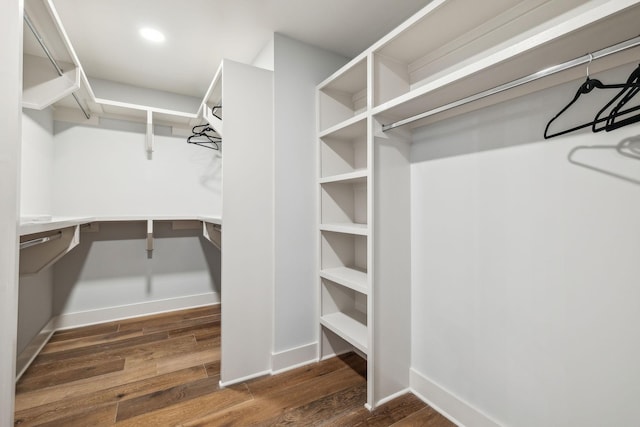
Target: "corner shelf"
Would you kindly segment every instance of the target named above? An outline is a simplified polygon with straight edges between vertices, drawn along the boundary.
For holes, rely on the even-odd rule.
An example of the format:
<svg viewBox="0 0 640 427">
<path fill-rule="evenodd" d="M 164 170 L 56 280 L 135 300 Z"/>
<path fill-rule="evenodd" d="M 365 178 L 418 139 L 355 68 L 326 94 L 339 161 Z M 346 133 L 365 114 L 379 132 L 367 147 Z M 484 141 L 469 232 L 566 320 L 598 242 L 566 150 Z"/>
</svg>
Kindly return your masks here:
<svg viewBox="0 0 640 427">
<path fill-rule="evenodd" d="M 374 64 L 374 115 L 384 113 L 385 117 L 403 119 L 537 72 L 543 69 L 637 36 L 635 24 L 640 18 L 640 7 L 635 0 L 549 2 L 538 7 L 539 1 L 527 0 L 519 3 L 480 26 L 472 19 L 460 26 L 471 34 L 478 34 L 477 38 L 464 43 L 468 36 L 463 32 L 452 41 L 435 50 L 424 47 L 417 54 L 408 48 L 416 37 L 429 32 L 428 23 L 436 19 L 444 19 L 457 8 L 454 2 L 441 1 L 424 11 L 418 19 L 403 26 L 398 34 L 393 33 L 373 46 Z M 416 127 L 535 91 L 578 78 L 584 74 L 584 69 L 566 71 L 479 102 L 414 123 L 410 127 Z M 618 59 L 595 63 L 591 69 L 600 71 L 635 60 L 633 51 L 617 53 Z M 487 7 L 499 7 L 496 1 L 487 2 Z"/>
</svg>

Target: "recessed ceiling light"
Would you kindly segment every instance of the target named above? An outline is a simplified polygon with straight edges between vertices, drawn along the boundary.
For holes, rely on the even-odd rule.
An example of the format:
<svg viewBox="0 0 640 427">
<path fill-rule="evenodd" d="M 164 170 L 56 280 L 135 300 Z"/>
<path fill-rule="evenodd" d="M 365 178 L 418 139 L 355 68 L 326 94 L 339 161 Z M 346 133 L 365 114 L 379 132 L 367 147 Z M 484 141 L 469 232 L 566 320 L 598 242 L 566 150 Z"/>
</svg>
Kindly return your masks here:
<svg viewBox="0 0 640 427">
<path fill-rule="evenodd" d="M 139 29 L 139 31 L 140 35 L 145 39 L 152 42 L 157 43 L 161 43 L 165 41 L 165 37 L 164 34 L 157 30 L 152 28 L 146 27 Z"/>
</svg>

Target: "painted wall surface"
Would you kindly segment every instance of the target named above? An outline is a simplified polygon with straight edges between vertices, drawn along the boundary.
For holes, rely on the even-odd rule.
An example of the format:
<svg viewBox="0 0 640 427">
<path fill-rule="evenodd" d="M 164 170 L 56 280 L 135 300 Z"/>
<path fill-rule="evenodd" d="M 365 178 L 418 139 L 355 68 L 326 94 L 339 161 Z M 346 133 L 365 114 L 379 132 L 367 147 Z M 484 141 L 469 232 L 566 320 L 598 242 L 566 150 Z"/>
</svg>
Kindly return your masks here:
<svg viewBox="0 0 640 427">
<path fill-rule="evenodd" d="M 53 213 L 60 216 L 90 216 L 105 217 L 133 215 L 152 216 L 172 215 L 185 216 L 202 215 L 221 216 L 221 157 L 212 150 L 187 144 L 185 138 L 169 136 L 166 128 L 156 127 L 152 160 L 148 159 L 144 146 L 144 125 L 103 119 L 100 127 L 87 127 L 55 122 L 53 181 Z M 54 265 L 54 311 L 56 315 L 125 306 L 193 295 L 218 293 L 220 281 L 220 252 L 200 237 L 202 230 L 170 231 L 170 223 L 154 223 L 154 251 L 149 259 L 146 249 L 146 221 L 130 223 L 101 223 L 99 233 L 82 232 L 79 246 Z"/>
<path fill-rule="evenodd" d="M 22 120 L 22 147 L 21 190 L 21 213 L 22 217 L 31 216 L 51 215 L 52 194 L 53 157 L 54 153 L 52 109 L 39 110 L 23 109 Z"/>
<path fill-rule="evenodd" d="M 220 279 L 220 252 L 212 244 L 201 237 L 202 229 L 186 230 L 171 230 L 171 222 L 154 222 L 154 248 L 151 254 L 146 251 L 146 221 L 99 223 L 99 232 L 82 231 L 79 245 L 54 265 L 54 314 L 56 315 L 119 307 L 193 295 L 216 294 L 215 300 L 219 301 Z"/>
<path fill-rule="evenodd" d="M 257 55 L 252 62 L 251 65 L 273 71 L 274 69 L 274 48 L 275 42 L 273 37 L 268 42 Z M 274 37 L 276 36 L 274 33 Z"/>
<path fill-rule="evenodd" d="M 546 141 L 541 137 L 547 121 L 572 99 L 582 81 L 578 81 L 416 130 L 412 150 L 412 366 L 417 372 L 500 423 L 509 426 L 567 426 L 636 425 L 639 417 L 640 371 L 637 366 L 640 355 L 640 284 L 637 266 L 640 253 L 640 145 L 640 125 L 632 125 L 610 133 L 581 132 Z M 571 113 L 553 126 L 557 130 L 592 119 L 598 111 L 616 92 L 596 91 L 580 99 Z M 630 65 L 599 76 L 604 83 L 623 82 L 635 66 Z M 622 141 L 631 157 L 619 154 L 614 147 Z"/>
<path fill-rule="evenodd" d="M 153 158 L 148 161 L 145 149 L 145 125 L 112 120 L 101 120 L 101 127 L 76 126 L 65 123 L 55 122 L 53 188 L 53 210 L 56 215 L 84 216 L 163 215 L 221 215 L 221 159 L 215 151 L 185 143 L 187 138 L 167 136 L 166 128 L 156 127 Z"/>
<path fill-rule="evenodd" d="M 34 338 L 52 318 L 53 300 L 53 272 L 52 268 L 47 268 L 34 275 L 20 277 L 19 282 L 18 317 L 17 354 L 21 353 Z"/>
<path fill-rule="evenodd" d="M 316 157 L 315 86 L 349 60 L 344 57 L 300 42 L 279 34 L 274 34 L 274 105 L 275 145 L 274 149 L 275 175 L 274 207 L 275 211 L 275 324 L 274 351 L 278 352 L 317 341 L 318 325 L 317 315 L 316 238 L 317 221 L 316 214 Z"/>
</svg>

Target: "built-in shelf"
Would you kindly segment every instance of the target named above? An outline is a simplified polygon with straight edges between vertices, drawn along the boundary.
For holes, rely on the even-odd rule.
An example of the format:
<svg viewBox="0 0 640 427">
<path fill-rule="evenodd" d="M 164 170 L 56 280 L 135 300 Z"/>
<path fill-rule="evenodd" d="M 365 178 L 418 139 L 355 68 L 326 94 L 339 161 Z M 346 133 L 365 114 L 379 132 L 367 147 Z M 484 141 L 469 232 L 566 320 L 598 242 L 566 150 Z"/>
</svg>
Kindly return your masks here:
<svg viewBox="0 0 640 427">
<path fill-rule="evenodd" d="M 374 46 L 374 107 L 372 112 L 396 119 L 404 119 L 492 88 L 637 36 L 636 24 L 640 18 L 640 5 L 634 0 L 545 2 L 534 0 L 516 2 L 511 8 L 501 11 L 503 1 L 484 2 L 480 15 L 495 8 L 493 19 L 476 20 L 475 14 L 463 13 L 464 2 L 443 1 L 433 2 L 415 20 L 404 25 Z M 478 108 L 578 78 L 586 70 L 580 69 L 559 73 L 534 84 L 528 84 L 475 104 Z M 415 38 L 434 33 L 430 23 L 447 19 L 455 15 L 461 18 L 454 27 L 457 33 L 447 35 L 448 31 L 444 31 L 442 36 L 453 37 L 449 43 L 431 46 L 431 42 L 415 44 Z M 634 60 L 638 50 L 618 53 L 618 60 L 609 59 L 591 67 L 592 72 L 611 68 Z M 473 105 L 469 105 L 411 125 L 415 127 L 475 109 Z M 439 32 L 423 40 L 442 37 Z M 417 52 L 414 46 L 422 46 Z"/>
<path fill-rule="evenodd" d="M 363 353 L 368 355 L 368 345 L 367 347 L 368 338 L 367 331 L 366 314 L 354 309 L 346 312 L 337 312 L 325 315 L 320 318 L 320 323 L 327 328 L 355 347 Z"/>
<path fill-rule="evenodd" d="M 348 224 L 367 224 L 367 179 L 363 176 L 358 177 L 344 180 L 334 180 L 321 184 L 321 224 L 347 223 Z"/>
<path fill-rule="evenodd" d="M 411 199 L 410 184 L 412 132 L 414 128 L 586 76 L 587 67 L 574 67 L 547 77 L 516 85 L 510 83 L 546 69 L 637 37 L 640 18 L 640 0 L 485 0 L 481 6 L 470 0 L 433 0 L 417 13 L 317 86 L 317 130 L 319 163 L 318 194 L 320 246 L 319 251 L 319 272 L 321 342 L 319 356 L 324 357 L 355 348 L 369 357 L 367 407 L 371 408 L 408 388 L 411 353 L 411 317 L 405 309 L 411 305 Z M 595 73 L 639 60 L 640 47 L 614 53 L 589 64 L 590 73 Z M 401 123 L 404 127 L 384 126 L 425 113 L 429 116 Z M 499 92 L 480 99 L 473 96 L 500 87 Z"/>
<path fill-rule="evenodd" d="M 354 290 L 363 294 L 368 295 L 369 291 L 368 285 L 367 272 L 361 269 L 345 267 L 334 267 L 320 270 L 320 276 L 323 278 Z"/>
<path fill-rule="evenodd" d="M 147 250 L 153 250 L 153 221 L 168 221 L 173 222 L 176 229 L 193 228 L 194 223 L 198 228 L 202 222 L 203 236 L 219 248 L 221 247 L 221 227 L 222 221 L 220 217 L 179 215 L 157 216 L 78 217 L 54 217 L 46 215 L 38 215 L 29 217 L 23 217 L 19 226 L 19 233 L 21 245 L 20 268 L 20 275 L 34 274 L 51 265 L 79 244 L 81 227 L 90 224 L 104 222 L 147 222 Z"/>
<path fill-rule="evenodd" d="M 365 57 L 355 65 L 339 71 L 327 80 L 326 84 L 320 86 L 318 104 L 319 102 L 319 116 L 320 130 L 325 130 L 330 128 L 354 117 L 367 110 L 368 106 L 367 97 L 367 62 Z"/>
<path fill-rule="evenodd" d="M 221 63 L 212 80 L 204 96 L 196 119 L 191 121 L 191 126 L 202 124 L 203 121 L 207 123 L 210 127 L 214 129 L 219 136 L 223 138 L 223 109 L 221 108 L 222 104 L 222 77 L 223 63 Z"/>
<path fill-rule="evenodd" d="M 368 229 L 367 224 L 349 223 L 324 223 L 320 225 L 320 230 L 338 233 L 343 233 L 364 236 L 368 236 Z"/>
<path fill-rule="evenodd" d="M 367 237 L 362 235 L 326 231 L 322 231 L 321 242 L 321 270 L 337 267 L 344 267 L 358 269 L 365 271 L 367 270 Z"/>
<path fill-rule="evenodd" d="M 368 173 L 367 169 L 362 169 L 351 172 L 335 175 L 320 178 L 319 182 L 320 184 L 335 183 L 346 183 L 350 184 L 357 183 L 364 183 Z"/>
<path fill-rule="evenodd" d="M 320 137 L 320 148 L 321 178 L 366 170 L 367 166 L 367 122 L 366 117 L 362 116 L 357 118 L 344 126 L 334 129 L 329 132 L 323 133 Z"/>
</svg>

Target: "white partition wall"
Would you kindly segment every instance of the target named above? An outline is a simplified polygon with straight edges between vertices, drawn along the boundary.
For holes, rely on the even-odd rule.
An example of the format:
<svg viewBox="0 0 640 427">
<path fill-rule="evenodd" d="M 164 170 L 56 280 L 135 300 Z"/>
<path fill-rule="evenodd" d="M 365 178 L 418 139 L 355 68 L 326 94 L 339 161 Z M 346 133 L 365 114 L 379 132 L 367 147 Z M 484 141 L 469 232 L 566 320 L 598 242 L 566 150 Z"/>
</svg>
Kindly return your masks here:
<svg viewBox="0 0 640 427">
<path fill-rule="evenodd" d="M 222 116 L 224 125 L 223 154 L 223 200 L 222 213 L 224 220 L 222 235 L 222 299 L 221 384 L 228 384 L 269 372 L 271 368 L 274 259 L 273 222 L 273 72 L 226 60 L 222 64 Z"/>
<path fill-rule="evenodd" d="M 23 6 L 22 1 L 3 1 L 0 5 L 0 26 L 2 33 L 0 40 L 0 92 L 3 98 L 0 104 L 0 127 L 3 133 L 0 143 L 0 217 L 0 341 L 4 349 L 0 353 L 0 426 L 7 427 L 13 425 L 13 414 L 16 344 L 18 285 L 18 247 L 19 189 L 21 123 L 22 69 L 22 22 Z"/>
</svg>

